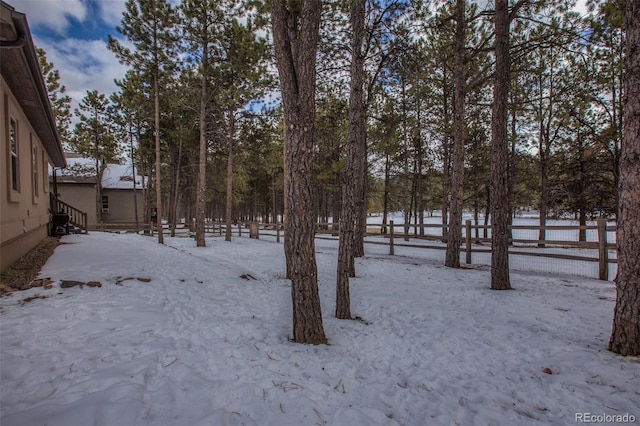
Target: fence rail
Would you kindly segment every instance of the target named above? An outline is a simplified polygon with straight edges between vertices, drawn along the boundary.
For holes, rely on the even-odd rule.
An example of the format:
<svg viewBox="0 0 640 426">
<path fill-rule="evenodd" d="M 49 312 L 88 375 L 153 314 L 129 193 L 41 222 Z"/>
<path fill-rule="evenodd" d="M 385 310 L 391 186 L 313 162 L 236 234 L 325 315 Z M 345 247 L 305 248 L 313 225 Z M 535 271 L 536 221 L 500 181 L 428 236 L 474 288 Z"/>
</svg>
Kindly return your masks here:
<svg viewBox="0 0 640 426">
<path fill-rule="evenodd" d="M 595 225 L 547 225 L 542 227 L 537 225 L 515 225 L 508 227 L 514 236 L 509 241 L 509 255 L 536 257 L 598 263 L 598 279 L 608 281 L 610 265 L 618 263 L 616 257 L 609 254 L 610 250 L 616 251 L 616 244 L 608 238 L 608 233 L 615 233 L 616 227 L 607 224 L 606 220 L 600 218 Z M 441 224 L 397 224 L 392 221 L 388 223 L 367 223 L 367 237 L 382 236 L 383 240 L 366 239 L 365 244 L 385 245 L 389 247 L 389 254 L 394 256 L 396 247 L 404 247 L 437 250 L 446 250 L 446 228 Z M 491 225 L 476 225 L 467 219 L 462 231 L 463 241 L 460 250 L 466 264 L 473 264 L 473 254 L 490 254 Z M 544 240 L 526 237 L 526 233 L 538 235 L 541 229 L 552 233 L 556 231 L 572 231 L 577 237 L 582 232 L 588 232 L 589 241 L 570 240 L 557 238 Z M 316 238 L 335 238 L 338 234 L 339 224 L 333 223 L 316 223 Z M 597 253 L 597 255 L 563 253 L 541 250 L 554 248 L 561 249 L 581 249 Z M 259 229 L 277 229 L 276 234 L 279 241 L 282 225 L 266 224 L 258 224 Z M 421 229 L 430 230 L 437 229 L 441 232 L 430 233 L 417 232 Z M 438 242 L 438 244 L 429 244 L 428 241 Z M 480 236 L 486 232 L 488 237 Z M 409 230 L 414 230 L 413 235 Z M 415 240 L 416 244 L 409 241 Z"/>
<path fill-rule="evenodd" d="M 616 232 L 616 226 L 607 225 L 606 220 L 597 220 L 597 225 L 548 225 L 541 227 L 537 225 L 515 225 L 508 227 L 513 236 L 510 240 L 509 254 L 515 256 L 556 259 L 594 263 L 598 264 L 598 279 L 608 280 L 610 265 L 618 263 L 616 257 L 610 255 L 610 250 L 615 252 L 616 246 L 609 234 Z M 389 223 L 367 223 L 367 236 L 380 238 L 365 238 L 365 244 L 389 246 L 389 255 L 394 255 L 397 247 L 438 250 L 446 250 L 446 227 L 441 224 L 410 224 L 389 222 Z M 460 248 L 460 252 L 466 264 L 474 264 L 474 254 L 491 254 L 491 225 L 475 225 L 469 220 L 464 223 L 462 231 L 463 242 Z M 275 236 L 278 243 L 284 234 L 283 225 L 274 223 L 241 222 L 233 224 L 233 233 L 242 236 L 245 232 L 252 238 L 260 238 L 260 234 Z M 339 223 L 316 223 L 316 239 L 335 239 L 339 232 Z M 541 229 L 548 232 L 552 236 L 560 231 L 569 231 L 577 236 L 582 232 L 588 241 L 561 239 L 556 236 L 551 239 L 532 238 L 531 234 L 538 236 Z M 205 233 L 211 235 L 224 235 L 227 225 L 223 222 L 206 221 L 205 226 Z M 593 253 L 558 253 L 559 249 L 578 249 Z M 178 234 L 192 235 L 195 225 L 191 224 L 190 229 L 185 225 Z"/>
</svg>

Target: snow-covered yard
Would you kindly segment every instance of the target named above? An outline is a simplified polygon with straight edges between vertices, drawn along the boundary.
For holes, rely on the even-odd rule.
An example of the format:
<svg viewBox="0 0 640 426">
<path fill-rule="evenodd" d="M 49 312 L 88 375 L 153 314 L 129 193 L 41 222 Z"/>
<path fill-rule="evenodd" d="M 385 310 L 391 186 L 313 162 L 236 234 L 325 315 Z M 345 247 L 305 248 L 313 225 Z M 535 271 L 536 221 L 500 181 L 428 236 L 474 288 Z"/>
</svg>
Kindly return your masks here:
<svg viewBox="0 0 640 426">
<path fill-rule="evenodd" d="M 192 238 L 167 238 L 165 247 L 142 235 L 93 233 L 66 237 L 40 274 L 55 281 L 53 289 L 33 289 L 0 299 L 1 426 L 108 425 L 479 425 L 574 424 L 580 414 L 623 416 L 640 421 L 640 359 L 619 357 L 606 350 L 612 322 L 615 293 L 613 283 L 581 278 L 512 273 L 513 292 L 491 292 L 486 269 L 449 269 L 422 255 L 424 250 L 403 249 L 401 255 L 390 257 L 386 246 L 367 246 L 367 257 L 357 260 L 357 278 L 351 280 L 352 312 L 363 320 L 346 321 L 333 319 L 337 242 L 317 240 L 317 255 L 324 324 L 330 345 L 313 346 L 291 343 L 290 283 L 283 278 L 284 264 L 282 245 L 266 239 L 236 238 L 231 242 L 209 237 L 206 248 L 196 248 Z M 99 281 L 103 287 L 60 288 L 61 280 Z"/>
</svg>

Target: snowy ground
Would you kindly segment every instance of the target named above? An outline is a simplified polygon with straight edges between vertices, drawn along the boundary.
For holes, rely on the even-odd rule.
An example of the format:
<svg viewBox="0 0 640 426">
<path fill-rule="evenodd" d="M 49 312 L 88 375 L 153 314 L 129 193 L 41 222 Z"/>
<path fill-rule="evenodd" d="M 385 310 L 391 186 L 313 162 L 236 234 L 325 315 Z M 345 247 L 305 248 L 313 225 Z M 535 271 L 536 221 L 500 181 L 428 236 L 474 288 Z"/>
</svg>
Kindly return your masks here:
<svg viewBox="0 0 640 426">
<path fill-rule="evenodd" d="M 486 269 L 449 269 L 424 255 L 425 250 L 404 248 L 399 256 L 389 257 L 385 246 L 367 245 L 367 257 L 357 260 L 357 278 L 351 280 L 352 312 L 364 321 L 337 320 L 332 317 L 335 300 L 336 241 L 317 240 L 319 279 L 325 329 L 330 345 L 317 346 L 290 343 L 291 327 L 290 286 L 283 277 L 284 263 L 281 243 L 242 237 L 226 243 L 218 237 L 208 239 L 206 248 L 196 248 L 192 238 L 168 238 L 165 247 L 142 235 L 93 233 L 66 237 L 40 274 L 55 281 L 53 290 L 33 289 L 0 299 L 0 422 L 1 426 L 150 425 L 483 425 L 574 424 L 578 413 L 634 416 L 636 424 L 640 421 L 640 358 L 621 358 L 607 351 L 615 294 L 613 283 L 588 279 L 512 273 L 513 292 L 491 292 Z M 60 288 L 60 280 L 101 281 L 102 288 Z"/>
</svg>

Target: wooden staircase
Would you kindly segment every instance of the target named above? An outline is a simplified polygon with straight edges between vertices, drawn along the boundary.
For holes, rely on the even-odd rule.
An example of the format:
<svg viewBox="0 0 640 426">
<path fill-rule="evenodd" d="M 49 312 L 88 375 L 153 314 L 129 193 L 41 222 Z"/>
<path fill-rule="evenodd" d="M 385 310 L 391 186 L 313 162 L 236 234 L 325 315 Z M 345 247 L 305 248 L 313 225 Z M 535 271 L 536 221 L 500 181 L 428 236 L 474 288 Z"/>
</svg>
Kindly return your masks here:
<svg viewBox="0 0 640 426">
<path fill-rule="evenodd" d="M 51 193 L 50 201 L 51 205 L 51 210 L 53 214 L 60 213 L 66 213 L 69 217 L 69 223 L 80 229 L 82 233 L 88 233 L 87 226 L 87 213 L 80 210 L 58 199 Z"/>
</svg>

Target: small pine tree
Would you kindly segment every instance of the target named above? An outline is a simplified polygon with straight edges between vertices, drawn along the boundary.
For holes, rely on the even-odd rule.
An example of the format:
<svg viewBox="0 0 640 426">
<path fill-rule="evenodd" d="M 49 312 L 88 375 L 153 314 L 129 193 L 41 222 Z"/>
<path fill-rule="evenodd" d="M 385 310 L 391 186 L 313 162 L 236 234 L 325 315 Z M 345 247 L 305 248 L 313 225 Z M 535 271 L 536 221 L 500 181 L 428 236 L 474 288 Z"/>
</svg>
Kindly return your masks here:
<svg viewBox="0 0 640 426">
<path fill-rule="evenodd" d="M 106 96 L 95 91 L 89 91 L 79 104 L 79 108 L 74 111 L 79 120 L 75 127 L 73 137 L 70 141 L 71 148 L 76 152 L 84 156 L 95 160 L 96 192 L 96 216 L 99 224 L 102 220 L 102 177 L 108 163 L 118 162 L 120 154 L 120 148 L 114 136 L 112 126 L 112 120 L 109 116 L 108 109 L 110 102 Z"/>
<path fill-rule="evenodd" d="M 66 94 L 66 87 L 60 83 L 60 76 L 59 72 L 52 63 L 47 60 L 45 49 L 37 48 L 37 53 L 42 74 L 46 83 L 50 102 L 56 122 L 56 127 L 59 138 L 64 143 L 68 143 L 71 138 L 70 128 L 72 115 L 71 110 L 71 97 Z"/>
<path fill-rule="evenodd" d="M 161 141 L 160 116 L 160 99 L 161 81 L 171 74 L 176 62 L 176 46 L 178 42 L 178 37 L 176 33 L 177 15 L 174 9 L 167 0 L 128 0 L 126 4 L 121 25 L 116 28 L 118 32 L 126 37 L 133 43 L 135 50 L 129 50 L 117 40 L 109 35 L 108 48 L 113 51 L 121 62 L 132 66 L 145 77 L 146 82 L 153 86 L 154 116 L 156 208 L 157 214 L 158 242 L 164 244 L 162 228 Z"/>
</svg>

